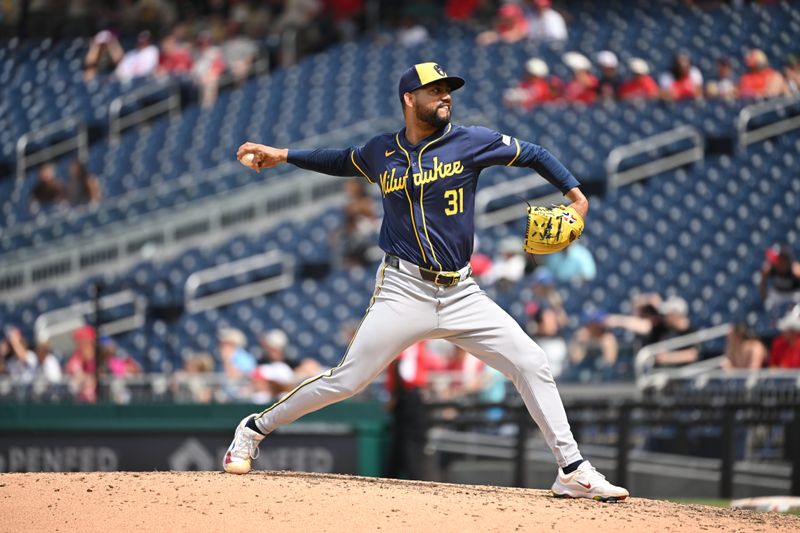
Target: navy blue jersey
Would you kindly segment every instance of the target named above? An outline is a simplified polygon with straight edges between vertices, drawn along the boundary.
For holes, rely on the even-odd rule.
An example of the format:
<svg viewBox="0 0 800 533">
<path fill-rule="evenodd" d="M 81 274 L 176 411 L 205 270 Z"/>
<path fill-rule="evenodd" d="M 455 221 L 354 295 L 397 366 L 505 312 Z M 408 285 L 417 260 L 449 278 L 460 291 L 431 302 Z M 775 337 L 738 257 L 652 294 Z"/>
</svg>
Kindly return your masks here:
<svg viewBox="0 0 800 533">
<path fill-rule="evenodd" d="M 533 168 L 564 192 L 578 185 L 577 180 L 544 148 L 482 127 L 449 125 L 415 145 L 410 144 L 403 130 L 374 137 L 363 146 L 343 151 L 325 151 L 289 150 L 289 162 L 301 167 L 337 175 L 360 175 L 380 187 L 384 211 L 379 244 L 384 251 L 428 269 L 451 271 L 460 269 L 468 263 L 473 250 L 475 193 L 480 172 L 491 165 L 522 166 Z"/>
</svg>

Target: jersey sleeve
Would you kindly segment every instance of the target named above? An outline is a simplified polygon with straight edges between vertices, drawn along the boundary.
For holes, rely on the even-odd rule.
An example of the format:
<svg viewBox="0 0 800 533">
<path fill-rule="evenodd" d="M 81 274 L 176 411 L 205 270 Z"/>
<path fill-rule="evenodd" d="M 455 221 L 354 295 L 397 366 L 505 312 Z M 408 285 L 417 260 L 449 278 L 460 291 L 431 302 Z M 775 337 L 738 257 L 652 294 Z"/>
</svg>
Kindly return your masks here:
<svg viewBox="0 0 800 533">
<path fill-rule="evenodd" d="M 371 185 L 375 181 L 371 178 L 370 159 L 369 154 L 373 141 L 370 141 L 363 146 L 351 148 L 349 157 L 350 161 L 356 171 L 358 176 L 361 176 L 367 180 Z"/>
<path fill-rule="evenodd" d="M 520 152 L 520 145 L 518 140 L 514 138 L 489 129 L 484 127 L 471 127 L 466 129 L 468 130 L 470 139 L 474 152 L 474 164 L 479 168 L 484 168 L 492 166 L 511 166 L 519 156 Z"/>
</svg>

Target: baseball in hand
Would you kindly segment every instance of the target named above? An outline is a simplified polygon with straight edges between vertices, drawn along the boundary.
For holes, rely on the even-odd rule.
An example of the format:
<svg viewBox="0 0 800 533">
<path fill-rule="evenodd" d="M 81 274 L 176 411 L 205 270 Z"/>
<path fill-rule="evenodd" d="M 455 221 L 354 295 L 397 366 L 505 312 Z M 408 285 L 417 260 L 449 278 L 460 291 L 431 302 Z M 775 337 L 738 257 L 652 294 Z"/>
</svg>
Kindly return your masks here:
<svg viewBox="0 0 800 533">
<path fill-rule="evenodd" d="M 254 167 L 255 159 L 255 154 L 251 153 L 246 153 L 248 154 L 243 155 L 239 160 L 240 163 L 250 168 L 256 168 Z"/>
</svg>

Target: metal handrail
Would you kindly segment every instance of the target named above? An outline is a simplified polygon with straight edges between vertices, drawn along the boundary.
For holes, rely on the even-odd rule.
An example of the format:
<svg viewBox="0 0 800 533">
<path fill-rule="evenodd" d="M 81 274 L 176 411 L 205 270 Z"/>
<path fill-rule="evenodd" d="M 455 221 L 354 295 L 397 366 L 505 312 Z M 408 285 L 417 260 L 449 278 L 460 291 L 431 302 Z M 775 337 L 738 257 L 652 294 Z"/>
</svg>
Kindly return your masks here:
<svg viewBox="0 0 800 533">
<path fill-rule="evenodd" d="M 87 300 L 40 314 L 34 322 L 34 330 L 37 338 L 48 339 L 66 334 L 85 324 L 84 316 L 95 312 L 95 301 Z M 144 325 L 147 302 L 145 297 L 130 290 L 124 290 L 119 292 L 102 296 L 97 304 L 101 311 L 129 304 L 133 305 L 134 311 L 131 315 L 101 324 L 99 333 L 106 335 L 112 335 L 140 328 Z"/>
<path fill-rule="evenodd" d="M 194 272 L 186 279 L 184 294 L 186 312 L 193 313 L 215 308 L 283 289 L 291 285 L 294 280 L 294 263 L 290 256 L 276 250 L 272 250 L 265 253 Z M 202 285 L 216 281 L 233 277 L 273 265 L 283 266 L 279 274 L 260 281 L 248 283 L 210 295 L 198 297 L 197 292 Z"/>
<path fill-rule="evenodd" d="M 109 139 L 115 143 L 119 141 L 122 131 L 128 128 L 139 124 L 162 113 L 169 112 L 171 117 L 175 118 L 178 114 L 181 105 L 180 92 L 177 83 L 170 79 L 162 79 L 124 94 L 114 99 L 109 105 Z M 121 114 L 125 105 L 137 102 L 166 90 L 168 91 L 168 96 L 125 115 Z"/>
<path fill-rule="evenodd" d="M 788 108 L 794 105 L 800 104 L 800 96 L 786 96 L 748 105 L 742 109 L 736 119 L 736 129 L 739 148 L 744 149 L 751 144 L 795 129 L 800 128 L 800 112 L 795 116 L 779 120 L 752 130 L 747 129 L 750 121 L 757 117 Z"/>
<path fill-rule="evenodd" d="M 165 184 L 157 184 L 135 190 L 126 194 L 104 199 L 101 205 L 73 206 L 68 213 L 51 215 L 44 219 L 39 219 L 19 224 L 4 230 L 3 236 L 9 238 L 30 233 L 42 227 L 51 227 L 71 220 L 75 217 L 92 211 L 103 210 L 115 210 L 127 205 L 159 196 L 165 195 L 191 187 L 196 187 L 205 183 L 214 182 L 225 176 L 245 171 L 238 162 L 223 162 L 199 175 L 195 172 L 188 172 Z M 396 125 L 396 121 L 382 118 L 380 119 L 370 119 L 356 123 L 348 128 L 311 136 L 295 143 L 298 148 L 310 147 L 357 135 L 365 134 Z M 8 264 L 15 261 L 14 252 L 0 255 L 0 264 Z M 98 240 L 98 233 L 93 234 L 92 244 Z M 169 211 L 174 212 L 177 207 L 170 207 Z M 196 204 L 197 200 L 190 203 Z"/>
<path fill-rule="evenodd" d="M 641 387 L 651 384 L 652 380 L 648 380 L 647 370 L 651 368 L 658 353 L 684 348 L 727 335 L 731 328 L 731 323 L 727 323 L 711 327 L 670 339 L 645 346 L 639 350 L 635 356 L 634 365 L 637 378 L 637 384 Z M 676 369 L 684 378 L 719 366 L 720 360 L 709 360 Z"/>
<path fill-rule="evenodd" d="M 16 179 L 21 182 L 29 168 L 58 156 L 74 150 L 78 150 L 78 159 L 84 162 L 88 160 L 88 129 L 86 124 L 78 115 L 73 115 L 48 124 L 41 128 L 22 134 L 16 144 L 17 163 L 16 168 Z M 77 128 L 77 133 L 57 143 L 32 153 L 28 155 L 27 150 L 30 143 L 46 138 L 61 131 L 66 131 Z"/>
<path fill-rule="evenodd" d="M 661 133 L 615 148 L 610 152 L 605 164 L 609 187 L 613 189 L 639 180 L 667 170 L 673 169 L 704 158 L 704 139 L 698 130 L 691 126 L 684 125 L 669 131 Z M 619 170 L 622 161 L 632 156 L 645 153 L 683 139 L 693 140 L 693 147 L 624 171 Z"/>
</svg>

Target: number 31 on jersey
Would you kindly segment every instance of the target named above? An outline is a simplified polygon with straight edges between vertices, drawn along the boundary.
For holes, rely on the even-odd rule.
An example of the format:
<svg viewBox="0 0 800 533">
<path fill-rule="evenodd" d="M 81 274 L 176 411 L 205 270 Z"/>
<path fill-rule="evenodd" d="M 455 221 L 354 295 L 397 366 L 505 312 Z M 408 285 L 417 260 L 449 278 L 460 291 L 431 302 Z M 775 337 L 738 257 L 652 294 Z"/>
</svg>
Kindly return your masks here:
<svg viewBox="0 0 800 533">
<path fill-rule="evenodd" d="M 464 209 L 464 205 L 463 188 L 447 190 L 444 193 L 444 197 L 447 202 L 447 206 L 444 211 L 447 216 L 451 216 L 459 213 L 463 213 Z"/>
</svg>

